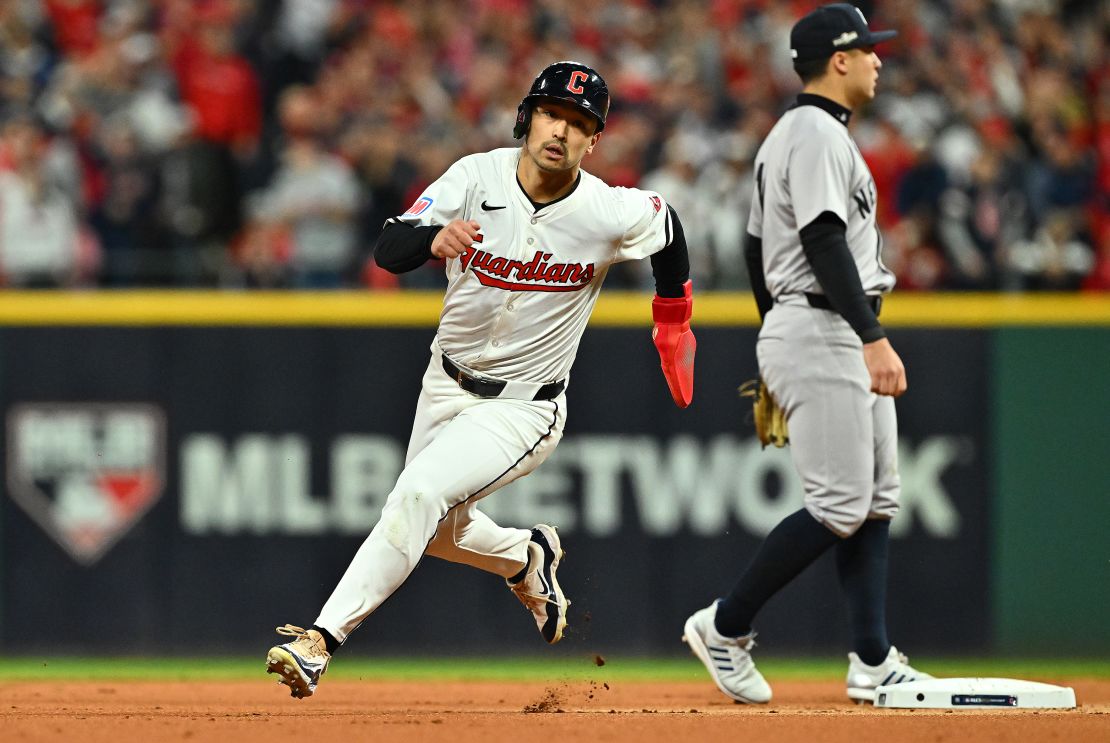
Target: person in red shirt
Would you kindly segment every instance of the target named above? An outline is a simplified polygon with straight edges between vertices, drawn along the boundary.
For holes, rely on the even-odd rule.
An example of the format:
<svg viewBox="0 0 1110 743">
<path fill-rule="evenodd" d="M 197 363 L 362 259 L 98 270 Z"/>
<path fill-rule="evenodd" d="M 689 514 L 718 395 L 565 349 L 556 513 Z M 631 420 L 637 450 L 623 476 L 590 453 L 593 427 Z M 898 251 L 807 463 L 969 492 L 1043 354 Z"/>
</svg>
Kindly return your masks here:
<svg viewBox="0 0 1110 743">
<path fill-rule="evenodd" d="M 196 34 L 185 38 L 177 51 L 173 61 L 182 99 L 192 108 L 196 116 L 194 132 L 199 138 L 228 145 L 241 157 L 251 154 L 258 142 L 262 115 L 258 77 L 248 61 L 236 51 L 233 33 L 235 18 L 232 8 L 221 3 L 211 3 L 199 7 L 195 13 L 199 28 Z"/>
<path fill-rule="evenodd" d="M 44 5 L 51 22 L 56 43 L 64 54 L 82 57 L 95 50 L 100 42 L 98 26 L 102 8 L 99 0 L 45 0 Z"/>
</svg>

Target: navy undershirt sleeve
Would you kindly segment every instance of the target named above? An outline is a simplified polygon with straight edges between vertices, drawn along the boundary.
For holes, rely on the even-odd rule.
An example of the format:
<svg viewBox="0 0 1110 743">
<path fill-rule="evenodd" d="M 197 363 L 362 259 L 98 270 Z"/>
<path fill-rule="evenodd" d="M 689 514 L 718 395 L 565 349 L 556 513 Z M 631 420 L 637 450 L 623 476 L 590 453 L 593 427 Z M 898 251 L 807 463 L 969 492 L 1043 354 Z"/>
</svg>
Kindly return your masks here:
<svg viewBox="0 0 1110 743">
<path fill-rule="evenodd" d="M 766 315 L 773 305 L 773 300 L 766 285 L 763 262 L 762 239 L 747 233 L 744 248 L 744 257 L 748 269 L 751 287 L 761 319 Z"/>
<path fill-rule="evenodd" d="M 885 337 L 885 332 L 869 302 L 862 286 L 858 269 L 847 245 L 845 225 L 838 216 L 827 210 L 799 231 L 804 253 L 824 293 L 835 310 L 842 315 L 865 344 Z"/>
<path fill-rule="evenodd" d="M 398 274 L 416 269 L 432 258 L 431 245 L 436 235 L 443 227 L 437 225 L 416 227 L 400 222 L 389 221 L 385 225 L 375 244 L 374 257 L 378 265 L 391 273 Z"/>
<path fill-rule="evenodd" d="M 675 210 L 668 205 L 673 232 L 670 242 L 661 250 L 650 257 L 657 295 L 661 297 L 680 298 L 684 296 L 684 284 L 690 277 L 688 249 L 681 223 Z"/>
</svg>

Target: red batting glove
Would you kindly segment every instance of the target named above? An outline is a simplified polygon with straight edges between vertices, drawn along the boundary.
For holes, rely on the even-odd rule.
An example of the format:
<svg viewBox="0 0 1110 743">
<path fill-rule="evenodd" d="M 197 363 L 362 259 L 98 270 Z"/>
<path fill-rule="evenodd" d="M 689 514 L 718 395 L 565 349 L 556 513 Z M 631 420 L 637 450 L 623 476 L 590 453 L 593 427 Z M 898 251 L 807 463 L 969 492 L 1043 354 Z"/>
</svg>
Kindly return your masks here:
<svg viewBox="0 0 1110 743">
<path fill-rule="evenodd" d="M 692 315 L 692 282 L 688 280 L 684 285 L 684 296 L 680 298 L 670 298 L 655 296 L 652 303 L 654 325 L 652 336 L 660 356 L 662 369 L 673 399 L 678 408 L 687 408 L 691 402 L 693 394 L 693 380 L 696 340 L 690 328 L 689 321 Z"/>
</svg>

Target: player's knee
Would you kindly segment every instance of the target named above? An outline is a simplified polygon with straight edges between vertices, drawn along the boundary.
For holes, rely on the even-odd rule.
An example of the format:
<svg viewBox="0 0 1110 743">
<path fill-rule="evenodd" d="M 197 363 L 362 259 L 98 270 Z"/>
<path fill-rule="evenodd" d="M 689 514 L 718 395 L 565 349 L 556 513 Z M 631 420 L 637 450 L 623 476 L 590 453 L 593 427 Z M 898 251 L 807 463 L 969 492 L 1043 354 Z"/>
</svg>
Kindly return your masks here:
<svg viewBox="0 0 1110 743">
<path fill-rule="evenodd" d="M 404 472 L 387 498 L 387 508 L 391 507 L 407 512 L 416 512 L 428 510 L 437 511 L 442 515 L 443 511 L 442 503 L 443 497 L 428 478 Z"/>
<path fill-rule="evenodd" d="M 807 510 L 832 531 L 842 538 L 848 538 L 860 528 L 869 515 L 871 504 L 870 498 L 858 494 L 866 489 L 862 484 L 858 487 L 839 488 L 807 492 L 806 499 Z"/>
</svg>

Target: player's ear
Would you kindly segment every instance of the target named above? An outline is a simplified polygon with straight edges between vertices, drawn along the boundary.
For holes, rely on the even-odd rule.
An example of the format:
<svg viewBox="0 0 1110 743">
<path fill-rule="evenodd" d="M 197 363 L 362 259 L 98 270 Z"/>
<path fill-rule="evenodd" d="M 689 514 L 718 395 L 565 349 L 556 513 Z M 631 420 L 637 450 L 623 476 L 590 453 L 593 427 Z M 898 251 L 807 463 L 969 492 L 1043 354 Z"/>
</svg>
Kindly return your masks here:
<svg viewBox="0 0 1110 743">
<path fill-rule="evenodd" d="M 841 74 L 846 74 L 848 69 L 849 55 L 847 52 L 838 51 L 833 53 L 829 63 L 832 67 L 835 70 Z"/>
<path fill-rule="evenodd" d="M 591 137 L 591 141 L 589 145 L 586 150 L 586 154 L 590 154 L 599 141 L 601 137 L 601 132 L 595 132 Z"/>
</svg>

